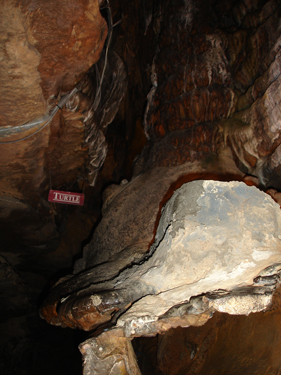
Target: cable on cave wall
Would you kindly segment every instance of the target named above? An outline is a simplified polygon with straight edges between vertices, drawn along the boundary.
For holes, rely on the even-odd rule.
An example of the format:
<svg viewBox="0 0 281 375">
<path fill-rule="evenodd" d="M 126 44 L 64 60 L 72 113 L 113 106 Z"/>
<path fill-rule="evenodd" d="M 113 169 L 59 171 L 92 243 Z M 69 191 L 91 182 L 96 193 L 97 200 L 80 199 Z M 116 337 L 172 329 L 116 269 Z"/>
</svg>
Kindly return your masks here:
<svg viewBox="0 0 281 375">
<path fill-rule="evenodd" d="M 21 132 L 42 124 L 44 123 L 44 125 L 33 133 L 31 134 L 16 140 L 0 142 L 0 144 L 6 144 L 13 143 L 27 139 L 38 133 L 42 130 L 51 122 L 55 115 L 77 91 L 79 91 L 77 87 L 75 87 L 72 91 L 63 97 L 50 112 L 49 114 L 44 116 L 43 118 L 32 121 L 23 125 L 17 126 L 10 128 L 0 128 L 0 137 L 2 132 L 5 135 L 1 135 L 5 137 L 14 134 L 15 133 Z"/>
<path fill-rule="evenodd" d="M 0 127 L 0 138 L 6 137 L 11 135 L 25 131 L 39 125 L 45 124 L 42 126 L 33 133 L 19 139 L 8 141 L 0 141 L 0 144 L 9 144 L 14 143 L 25 140 L 37 134 L 47 126 L 51 122 L 55 115 L 67 102 L 75 94 L 80 90 L 81 81 L 74 89 L 63 97 L 48 114 L 43 117 L 21 125 L 12 127 L 10 126 Z M 104 66 L 102 70 L 101 77 L 98 71 L 97 65 L 96 64 L 97 86 L 97 90 L 92 108 L 96 110 L 100 102 L 101 98 L 101 89 L 104 78 L 106 68 L 107 64 L 108 50 L 111 42 L 113 27 L 116 25 L 113 25 L 111 9 L 110 5 L 109 0 L 106 0 L 106 5 L 105 5 L 99 9 L 107 9 L 108 15 L 108 34 L 105 52 L 105 59 Z M 119 25 L 119 22 L 115 23 Z"/>
</svg>

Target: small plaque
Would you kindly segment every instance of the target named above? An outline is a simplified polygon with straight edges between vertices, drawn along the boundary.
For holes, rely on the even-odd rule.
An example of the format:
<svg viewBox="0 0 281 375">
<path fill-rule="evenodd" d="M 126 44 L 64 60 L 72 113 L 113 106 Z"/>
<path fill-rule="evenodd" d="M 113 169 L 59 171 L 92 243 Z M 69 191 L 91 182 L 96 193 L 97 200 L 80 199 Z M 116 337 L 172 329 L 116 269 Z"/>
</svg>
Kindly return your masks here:
<svg viewBox="0 0 281 375">
<path fill-rule="evenodd" d="M 84 205 L 84 194 L 78 193 L 68 192 L 64 191 L 50 190 L 49 193 L 48 197 L 48 201 L 51 202 L 66 204 L 73 205 L 77 205 L 81 206 Z"/>
</svg>

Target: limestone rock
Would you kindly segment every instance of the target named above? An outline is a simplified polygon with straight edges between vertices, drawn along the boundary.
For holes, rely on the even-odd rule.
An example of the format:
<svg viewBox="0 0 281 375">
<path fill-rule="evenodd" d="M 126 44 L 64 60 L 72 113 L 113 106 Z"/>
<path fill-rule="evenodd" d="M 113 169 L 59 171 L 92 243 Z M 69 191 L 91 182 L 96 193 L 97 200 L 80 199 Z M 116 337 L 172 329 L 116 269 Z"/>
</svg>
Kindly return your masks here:
<svg viewBox="0 0 281 375">
<path fill-rule="evenodd" d="M 107 33 L 107 25 L 99 10 L 98 0 L 48 1 L 9 1 L 5 0 L 1 2 L 0 19 L 0 44 L 1 48 L 0 87 L 0 127 L 23 125 L 24 123 L 46 116 L 61 97 L 74 87 L 88 70 L 99 58 Z M 37 131 L 39 126 L 1 139 L 1 163 L 0 171 L 1 177 L 0 188 L 3 201 L 8 200 L 12 211 L 17 211 L 17 203 L 11 208 L 11 202 L 19 200 L 31 206 L 35 214 L 29 221 L 36 226 L 38 214 L 41 221 L 48 221 L 55 233 L 56 227 L 50 214 L 51 207 L 40 209 L 42 195 L 46 201 L 51 178 L 54 189 L 76 179 L 88 156 L 87 151 L 83 146 L 84 136 L 83 124 L 77 115 L 73 116 L 70 111 L 63 110 L 61 114 L 56 114 L 51 123 L 37 134 L 30 138 L 9 144 L 3 142 L 16 141 Z M 33 231 L 31 225 L 28 230 Z"/>
<path fill-rule="evenodd" d="M 127 77 L 124 64 L 121 58 L 115 52 L 108 52 L 106 59 L 103 53 L 103 55 L 98 63 L 91 70 L 84 80 L 82 92 L 92 104 L 89 108 L 87 113 L 84 113 L 85 135 L 85 141 L 88 145 L 89 163 L 87 167 L 89 170 L 89 181 L 91 186 L 94 186 L 98 173 L 104 162 L 108 151 L 108 146 L 105 138 L 107 127 L 113 120 L 118 110 L 126 91 Z M 98 70 L 103 74 L 103 68 L 105 64 L 104 77 L 103 81 L 100 87 L 96 81 L 95 88 L 93 88 L 93 82 Z M 76 106 L 82 107 L 83 99 L 79 98 L 82 103 L 78 104 L 74 97 L 74 108 L 77 112 Z M 70 103 L 69 108 L 72 108 Z"/>
<path fill-rule="evenodd" d="M 121 375 L 121 374 L 128 375 L 141 375 L 132 346 L 131 341 L 124 337 L 122 330 L 113 330 L 115 331 L 104 332 L 99 336 L 95 338 L 90 338 L 78 346 L 83 356 L 83 375 L 91 375 L 93 374 L 98 375 L 112 374 Z"/>
<path fill-rule="evenodd" d="M 235 165 L 218 160 L 214 169 L 207 169 L 198 163 L 188 163 L 172 168 L 157 168 L 135 177 L 129 182 L 119 185 L 112 185 L 105 192 L 104 198 L 103 217 L 95 232 L 91 241 L 84 249 L 83 257 L 76 262 L 74 269 L 74 275 L 69 275 L 67 281 L 63 280 L 52 290 L 42 306 L 41 313 L 48 322 L 58 325 L 81 326 L 87 331 L 100 323 L 93 319 L 85 320 L 71 308 L 71 302 L 79 304 L 79 309 L 88 306 L 91 310 L 90 296 L 96 293 L 98 283 L 103 290 L 106 280 L 113 280 L 110 284 L 106 283 L 108 290 L 114 288 L 114 279 L 121 271 L 142 260 L 147 253 L 154 239 L 155 233 L 160 217 L 161 209 L 176 189 L 186 182 L 201 178 L 217 178 L 223 180 L 233 178 L 241 180 L 243 175 L 239 171 Z M 121 306 L 127 303 L 129 296 L 125 293 Z M 104 300 L 109 302 L 110 298 L 109 293 Z M 140 292 L 133 290 L 134 297 Z M 79 298 L 75 301 L 79 290 Z M 62 298 L 65 302 L 61 303 Z"/>
<path fill-rule="evenodd" d="M 88 245 L 84 248 L 84 253 L 83 257 L 84 267 L 89 268 L 101 263 L 111 261 L 117 262 L 117 257 L 122 258 L 124 265 L 130 263 L 129 258 L 130 253 L 132 257 L 131 262 L 137 260 L 139 256 L 148 251 L 153 239 L 160 212 L 159 211 L 175 189 L 183 183 L 193 179 L 206 178 L 228 179 L 232 178 L 241 179 L 241 176 L 236 166 L 230 163 L 226 165 L 218 159 L 215 167 L 211 166 L 206 167 L 200 163 L 186 163 L 173 168 L 155 168 L 135 177 L 127 184 L 113 185 L 106 189 L 104 196 L 103 211 L 103 219 L 95 231 L 92 239 Z"/>
<path fill-rule="evenodd" d="M 48 1 L 5 1 L 1 1 L 0 20 L 0 58 L 1 62 L 0 73 L 0 127 L 14 131 L 15 127 L 47 115 L 60 99 L 80 81 L 94 63 L 99 59 L 107 34 L 107 25 L 100 13 L 98 0 Z M 29 246 L 37 253 L 37 247 L 53 251 L 58 244 L 60 220 L 54 219 L 59 213 L 46 201 L 49 188 L 67 190 L 67 185 L 73 184 L 83 172 L 88 156 L 87 148 L 84 143 L 84 125 L 81 113 L 74 113 L 70 109 L 62 108 L 48 125 L 28 139 L 21 139 L 36 132 L 44 123 L 22 132 L 15 132 L 7 137 L 0 137 L 1 159 L 0 172 L 1 176 L 0 187 L 1 191 L 0 204 L 3 208 L 0 215 L 1 241 L 7 245 L 5 251 L 17 251 Z M 5 229 L 14 221 L 8 231 Z"/>
<path fill-rule="evenodd" d="M 220 153 L 225 146 L 230 146 L 238 165 L 245 172 L 259 177 L 262 184 L 268 186 L 264 175 L 268 166 L 271 172 L 280 162 L 280 155 L 276 153 L 273 161 L 271 156 L 281 142 L 280 131 L 280 13 L 280 5 L 278 1 L 252 2 L 245 6 L 244 1 L 216 3 L 201 1 L 186 1 L 178 0 L 163 10 L 161 17 L 161 32 L 158 39 L 158 45 L 151 69 L 151 89 L 149 93 L 145 115 L 145 131 L 149 141 L 142 156 L 145 170 L 149 165 L 174 165 L 205 158 Z"/>
<path fill-rule="evenodd" d="M 281 258 L 281 215 L 279 206 L 268 196 L 257 189 L 238 182 L 193 181 L 177 190 L 163 209 L 154 244 L 151 249 L 152 255 L 142 267 L 135 267 L 132 278 L 155 288 L 155 295 L 150 295 L 137 301 L 118 321 L 118 326 L 133 325 L 137 327 L 155 321 L 171 307 L 190 300 L 192 296 L 200 295 L 223 290 L 232 292 L 239 295 L 239 287 L 243 295 L 247 286 L 266 286 L 266 278 L 275 274 L 279 275 Z M 271 298 L 262 296 L 234 297 L 230 294 L 226 299 L 218 296 L 216 301 L 208 304 L 216 309 L 232 313 L 248 314 L 252 311 L 263 310 L 270 304 Z M 277 265 L 265 276 L 261 276 L 261 271 L 271 265 Z M 279 277 L 272 279 L 269 285 L 275 286 Z M 248 289 L 248 295 L 263 293 Z M 122 274 L 116 284 L 120 287 Z"/>
<path fill-rule="evenodd" d="M 141 256 L 133 262 L 131 253 L 125 248 L 125 253 L 116 253 L 111 259 L 62 282 L 53 290 L 43 306 L 41 312 L 42 316 L 52 324 L 81 328 L 88 330 L 95 328 L 104 323 L 115 324 L 124 329 L 126 336 L 153 335 L 176 326 L 203 325 L 211 316 L 213 311 L 217 310 L 233 314 L 247 314 L 264 310 L 271 304 L 272 294 L 279 282 L 281 270 L 281 215 L 279 205 L 268 195 L 241 182 L 222 182 L 210 180 L 197 180 L 183 185 L 175 192 L 162 211 L 154 242 L 148 253 Z M 107 199 L 113 199 L 111 194 Z"/>
<path fill-rule="evenodd" d="M 0 29 L 2 51 L 1 60 L 1 107 L 0 122 L 1 126 L 8 125 L 19 125 L 44 115 L 47 109 L 47 101 L 58 96 L 60 92 L 66 92 L 73 88 L 86 72 L 97 60 L 102 49 L 107 30 L 106 24 L 99 12 L 99 5 L 97 0 L 91 0 L 84 2 L 79 0 L 67 1 L 22 1 L 18 2 L 3 0 L 1 8 L 1 31 Z"/>
<path fill-rule="evenodd" d="M 273 307 L 267 311 L 255 313 L 248 316 L 217 313 L 204 325 L 200 327 L 178 328 L 170 330 L 163 335 L 158 335 L 157 361 L 162 374 L 169 375 L 187 374 L 206 375 L 229 374 L 250 375 L 256 374 L 267 375 L 278 372 L 281 364 L 279 353 L 281 338 L 279 333 L 280 323 L 279 315 L 280 301 L 280 286 L 273 295 Z"/>
</svg>

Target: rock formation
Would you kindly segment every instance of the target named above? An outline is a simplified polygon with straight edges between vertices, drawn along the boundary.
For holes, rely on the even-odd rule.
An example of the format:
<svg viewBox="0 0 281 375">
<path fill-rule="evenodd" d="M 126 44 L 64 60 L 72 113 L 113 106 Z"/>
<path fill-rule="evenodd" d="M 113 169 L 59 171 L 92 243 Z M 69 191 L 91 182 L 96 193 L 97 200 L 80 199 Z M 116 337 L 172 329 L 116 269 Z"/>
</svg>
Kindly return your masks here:
<svg viewBox="0 0 281 375">
<path fill-rule="evenodd" d="M 130 2 L 126 0 L 16 1 L 3 0 L 1 8 L 0 140 L 1 156 L 0 175 L 1 275 L 9 275 L 2 288 L 5 299 L 2 312 L 3 362 L 8 363 L 13 350 L 5 350 L 9 340 L 22 348 L 24 339 L 35 326 L 28 317 L 37 313 L 38 297 L 43 288 L 50 290 L 43 303 L 41 313 L 51 324 L 94 331 L 95 336 L 79 346 L 85 358 L 84 373 L 95 372 L 88 358 L 98 358 L 115 371 L 138 372 L 130 341 L 134 336 L 153 335 L 158 352 L 155 368 L 144 373 L 225 373 L 227 360 L 221 360 L 216 372 L 215 359 L 223 344 L 213 337 L 225 337 L 216 325 L 225 324 L 231 332 L 237 326 L 247 328 L 246 317 L 225 317 L 224 313 L 247 314 L 251 311 L 263 311 L 248 315 L 250 325 L 261 324 L 263 313 L 269 333 L 274 329 L 268 323 L 279 308 L 277 289 L 271 308 L 272 294 L 279 282 L 278 204 L 255 187 L 248 188 L 242 181 L 266 191 L 280 204 L 280 3 L 276 0 L 231 0 L 223 1 L 151 0 Z M 269 375 L 278 371 L 278 360 L 258 366 L 258 344 L 253 343 L 253 358 L 247 368 L 242 352 L 229 373 Z M 49 188 L 85 193 L 85 206 L 80 208 L 50 203 L 47 199 Z M 192 202 L 199 210 L 173 221 L 171 211 L 178 215 L 185 202 L 168 206 L 186 186 L 192 186 L 195 193 Z M 175 369 L 164 354 L 175 332 L 186 343 L 178 346 L 183 359 Z M 201 336 L 197 338 L 191 327 L 184 331 L 177 327 L 165 334 L 171 327 L 197 326 Z M 206 208 L 208 199 L 216 209 L 199 218 Z M 106 354 L 115 344 L 119 347 L 114 358 Z M 17 341 L 14 327 L 26 327 Z M 209 199 L 208 186 L 217 186 L 217 192 Z M 196 247 L 191 240 L 191 229 L 196 227 Z M 215 222 L 220 217 L 220 227 L 208 225 L 207 218 Z M 175 241 L 185 241 L 184 256 Z M 193 274 L 183 272 L 192 259 Z M 133 347 L 143 346 L 141 338 L 132 340 Z M 55 273 L 62 268 L 68 269 L 62 279 Z M 14 360 L 12 372 L 21 371 Z M 28 357 L 18 348 L 18 352 L 17 358 Z M 204 256 L 200 256 L 202 241 L 205 247 Z M 14 300 L 18 289 L 21 296 Z"/>
<path fill-rule="evenodd" d="M 116 243 L 120 243 L 125 252 L 121 251 L 105 261 L 102 257 L 91 271 L 92 261 L 85 261 L 85 271 L 56 286 L 52 291 L 42 310 L 43 317 L 53 324 L 91 330 L 110 322 L 124 330 L 124 336 L 131 338 L 136 336 L 153 335 L 178 326 L 202 325 L 211 317 L 214 311 L 225 312 L 236 315 L 262 311 L 268 308 L 272 301 L 272 294 L 279 282 L 281 267 L 281 215 L 279 205 L 270 197 L 255 187 L 249 187 L 242 182 L 221 182 L 197 180 L 186 184 L 177 190 L 163 208 L 154 241 L 147 254 L 144 240 L 143 256 L 132 264 L 132 256 L 126 246 L 126 238 L 119 230 L 119 240 L 113 236 L 107 237 L 107 246 L 112 249 Z M 92 355 L 82 347 L 86 363 L 91 362 L 95 373 L 102 374 L 105 370 L 104 361 L 99 362 L 98 357 L 90 359 Z M 126 205 L 122 204 L 119 211 L 119 222 L 129 214 L 125 210 Z M 143 206 L 133 212 L 131 222 L 136 221 Z M 113 198 L 109 209 L 116 213 L 117 209 Z M 133 242 L 129 247 L 141 249 L 141 245 L 138 240 L 135 246 Z M 110 352 L 106 356 L 107 365 L 113 361 Z M 145 209 L 146 222 L 152 213 Z M 126 191 L 126 198 L 131 201 L 130 191 Z M 122 269 L 117 266 L 121 263 L 117 258 L 122 258 Z M 91 248 L 97 248 L 94 238 Z M 114 269 L 116 276 L 112 277 L 111 269 Z M 98 252 L 97 259 L 104 254 Z M 116 333 L 113 329 L 111 337 Z"/>
</svg>

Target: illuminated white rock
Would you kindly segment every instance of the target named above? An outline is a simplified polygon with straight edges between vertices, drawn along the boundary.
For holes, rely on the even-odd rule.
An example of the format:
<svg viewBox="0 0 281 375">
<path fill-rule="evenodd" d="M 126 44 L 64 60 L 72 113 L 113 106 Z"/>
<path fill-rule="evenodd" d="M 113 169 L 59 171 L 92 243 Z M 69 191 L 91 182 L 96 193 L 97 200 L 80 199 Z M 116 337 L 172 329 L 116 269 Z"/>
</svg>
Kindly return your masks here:
<svg viewBox="0 0 281 375">
<path fill-rule="evenodd" d="M 207 295 L 207 307 L 234 314 L 247 314 L 251 312 L 263 310 L 270 304 L 272 296 L 268 296 L 268 289 L 273 290 L 279 279 L 281 259 L 281 216 L 280 207 L 271 197 L 254 187 L 250 187 L 240 182 L 194 181 L 184 185 L 176 191 L 163 209 L 154 244 L 151 249 L 150 256 L 146 262 L 122 273 L 116 283 L 116 287 L 121 288 L 138 287 L 142 289 L 153 289 L 153 292 L 134 303 L 118 320 L 118 326 L 134 326 L 140 329 L 143 323 L 156 321 L 174 306 L 188 302 L 192 296 Z M 208 299 L 208 294 L 215 294 L 218 289 L 230 294 L 223 298 Z M 244 296 L 247 289 L 247 298 L 240 296 L 239 289 Z M 135 334 L 129 330 L 127 334 Z M 267 293 L 265 298 L 263 291 Z"/>
</svg>

